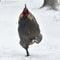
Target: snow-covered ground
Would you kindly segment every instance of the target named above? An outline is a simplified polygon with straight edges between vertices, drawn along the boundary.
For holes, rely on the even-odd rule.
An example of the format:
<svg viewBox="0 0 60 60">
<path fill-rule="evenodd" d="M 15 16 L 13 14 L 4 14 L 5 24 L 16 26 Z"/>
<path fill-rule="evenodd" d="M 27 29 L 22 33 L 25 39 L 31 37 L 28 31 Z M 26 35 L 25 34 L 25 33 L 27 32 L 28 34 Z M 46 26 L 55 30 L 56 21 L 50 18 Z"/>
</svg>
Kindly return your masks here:
<svg viewBox="0 0 60 60">
<path fill-rule="evenodd" d="M 29 0 L 23 0 L 23 1 L 21 0 L 21 2 L 1 2 L 0 5 L 0 60 L 60 60 L 60 11 L 49 10 L 45 7 L 46 8 L 38 9 L 38 6 L 39 8 L 42 4 L 42 2 L 40 2 L 40 3 L 34 0 L 33 1 L 31 0 L 27 1 Z M 18 27 L 18 19 L 19 15 L 22 11 L 24 7 L 25 2 L 27 5 L 27 6 L 32 13 L 36 18 L 36 19 L 39 24 L 41 31 L 41 32 L 43 36 L 42 42 L 39 44 L 34 44 L 29 47 L 30 56 L 28 57 L 25 56 L 26 54 L 25 50 L 19 45 L 19 38 L 17 29 Z"/>
</svg>

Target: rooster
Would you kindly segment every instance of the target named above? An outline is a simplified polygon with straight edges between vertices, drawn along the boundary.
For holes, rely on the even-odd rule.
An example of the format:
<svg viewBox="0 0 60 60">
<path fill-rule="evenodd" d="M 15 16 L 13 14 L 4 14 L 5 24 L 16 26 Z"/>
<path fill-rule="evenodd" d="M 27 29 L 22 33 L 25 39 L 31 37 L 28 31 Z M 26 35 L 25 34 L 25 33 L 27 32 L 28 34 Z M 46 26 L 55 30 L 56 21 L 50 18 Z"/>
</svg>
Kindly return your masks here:
<svg viewBox="0 0 60 60">
<path fill-rule="evenodd" d="M 30 12 L 27 8 L 26 3 L 25 6 L 22 12 L 19 17 L 18 26 L 18 32 L 20 39 L 19 45 L 20 44 L 26 51 L 28 57 L 29 55 L 29 50 L 28 52 L 29 45 L 33 44 L 34 42 L 39 43 L 41 42 L 42 38 L 42 34 L 40 32 L 39 26 L 35 18 Z"/>
</svg>

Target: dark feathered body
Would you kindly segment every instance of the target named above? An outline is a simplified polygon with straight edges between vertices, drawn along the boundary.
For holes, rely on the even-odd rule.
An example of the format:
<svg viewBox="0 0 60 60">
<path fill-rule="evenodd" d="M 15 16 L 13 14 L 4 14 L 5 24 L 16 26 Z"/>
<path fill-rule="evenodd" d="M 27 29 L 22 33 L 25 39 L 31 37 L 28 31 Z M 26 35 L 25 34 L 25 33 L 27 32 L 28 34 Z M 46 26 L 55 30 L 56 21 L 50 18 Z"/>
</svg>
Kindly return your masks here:
<svg viewBox="0 0 60 60">
<path fill-rule="evenodd" d="M 20 19 L 19 26 L 18 30 L 20 38 L 24 40 L 26 45 L 26 43 L 29 43 L 29 45 L 32 41 L 32 40 L 36 39 L 36 37 L 40 34 L 40 30 L 38 25 L 36 21 L 32 20 L 28 19 L 30 18 L 24 17 Z M 27 41 L 26 42 L 26 40 L 27 40 Z M 29 41 L 30 42 L 28 42 L 28 41 Z"/>
<path fill-rule="evenodd" d="M 41 32 L 39 30 L 38 24 L 37 26 L 35 22 L 30 20 L 29 18 L 25 17 L 24 17 L 20 19 L 19 25 L 19 29 L 20 35 L 22 38 L 28 37 L 27 38 L 27 39 L 32 38 L 34 38 L 36 34 L 37 33 Z M 21 36 L 21 35 L 22 35 L 23 36 Z"/>
<path fill-rule="evenodd" d="M 27 55 L 30 55 L 28 54 L 28 50 L 27 50 L 29 45 L 35 43 L 33 42 L 39 43 L 42 39 L 42 34 L 41 36 L 39 26 L 34 16 L 29 12 L 29 13 L 26 17 L 24 14 L 24 17 L 22 12 L 19 18 L 19 20 L 18 31 L 20 39 L 20 43 L 24 49 L 25 48 L 27 51 Z"/>
</svg>

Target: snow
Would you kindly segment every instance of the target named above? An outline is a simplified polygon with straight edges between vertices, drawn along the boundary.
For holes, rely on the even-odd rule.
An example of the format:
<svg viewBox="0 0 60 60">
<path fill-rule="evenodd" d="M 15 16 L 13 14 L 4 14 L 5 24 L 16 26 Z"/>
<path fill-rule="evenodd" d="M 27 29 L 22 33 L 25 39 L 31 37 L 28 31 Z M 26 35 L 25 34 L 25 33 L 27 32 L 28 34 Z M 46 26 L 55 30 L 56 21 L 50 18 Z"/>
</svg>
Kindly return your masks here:
<svg viewBox="0 0 60 60">
<path fill-rule="evenodd" d="M 24 1 L 21 0 L 21 2 L 1 2 L 0 5 L 0 60 L 60 60 L 60 11 L 48 10 L 46 7 L 41 9 L 37 9 L 42 5 L 42 2 L 39 3 L 39 1 L 32 0 L 26 1 L 28 0 L 22 0 Z M 34 16 L 36 17 L 37 21 L 39 24 L 41 31 L 41 32 L 43 36 L 43 38 L 40 44 L 36 44 L 36 43 L 34 44 L 29 47 L 30 56 L 28 57 L 25 56 L 26 54 L 25 50 L 19 45 L 19 38 L 17 28 L 18 30 L 18 18 L 24 7 L 25 2 L 27 5 L 27 6 Z M 32 2 L 34 3 L 31 3 Z"/>
</svg>

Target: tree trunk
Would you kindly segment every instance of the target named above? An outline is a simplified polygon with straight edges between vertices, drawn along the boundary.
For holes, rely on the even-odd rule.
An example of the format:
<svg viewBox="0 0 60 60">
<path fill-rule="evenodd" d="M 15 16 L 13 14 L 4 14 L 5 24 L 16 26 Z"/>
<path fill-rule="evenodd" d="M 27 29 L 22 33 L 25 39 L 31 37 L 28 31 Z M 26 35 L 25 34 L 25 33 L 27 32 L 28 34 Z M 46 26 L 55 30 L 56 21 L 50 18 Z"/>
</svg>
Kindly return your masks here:
<svg viewBox="0 0 60 60">
<path fill-rule="evenodd" d="M 58 0 L 44 0 L 44 3 L 42 7 L 41 8 L 45 6 L 48 6 L 52 8 L 52 9 L 56 9 L 57 1 Z"/>
</svg>

